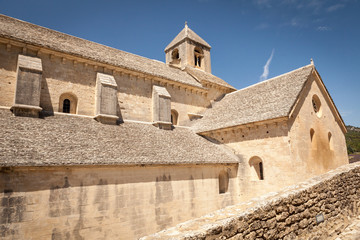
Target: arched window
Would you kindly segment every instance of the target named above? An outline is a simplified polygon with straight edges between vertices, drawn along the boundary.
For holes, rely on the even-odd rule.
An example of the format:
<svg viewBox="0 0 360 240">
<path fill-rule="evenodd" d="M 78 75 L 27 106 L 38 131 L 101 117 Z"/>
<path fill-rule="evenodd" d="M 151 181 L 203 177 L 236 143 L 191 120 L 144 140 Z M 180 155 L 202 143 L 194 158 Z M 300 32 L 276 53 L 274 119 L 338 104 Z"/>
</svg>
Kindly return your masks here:
<svg viewBox="0 0 360 240">
<path fill-rule="evenodd" d="M 252 180 L 264 180 L 264 169 L 263 162 L 261 158 L 257 156 L 253 156 L 255 157 L 250 158 L 249 163 L 250 167 L 252 168 L 251 175 Z"/>
<path fill-rule="evenodd" d="M 172 60 L 178 60 L 179 58 L 179 53 L 178 49 L 174 49 L 172 52 Z"/>
<path fill-rule="evenodd" d="M 171 121 L 172 125 L 177 125 L 178 123 L 178 114 L 176 110 L 172 109 L 171 112 Z"/>
<path fill-rule="evenodd" d="M 77 112 L 77 105 L 78 101 L 76 96 L 74 94 L 70 93 L 64 93 L 60 96 L 59 101 L 59 107 L 58 111 L 60 112 L 67 113 L 76 114 Z"/>
<path fill-rule="evenodd" d="M 310 131 L 311 148 L 312 150 L 316 150 L 317 148 L 317 144 L 316 140 L 317 136 L 315 136 L 315 132 L 313 128 L 311 128 Z"/>
<path fill-rule="evenodd" d="M 219 193 L 222 194 L 227 192 L 228 190 L 229 180 L 229 176 L 227 172 L 225 171 L 221 171 L 218 178 L 219 180 Z"/>
<path fill-rule="evenodd" d="M 313 131 L 315 130 L 311 128 L 310 131 L 310 139 L 312 143 L 314 139 L 314 137 L 315 131 Z"/>
<path fill-rule="evenodd" d="M 202 63 L 203 53 L 202 49 L 198 47 L 197 46 L 194 50 L 194 63 L 195 67 L 201 67 Z"/>
<path fill-rule="evenodd" d="M 332 150 L 333 150 L 333 141 L 331 132 L 328 132 L 329 149 Z"/>
<path fill-rule="evenodd" d="M 69 99 L 64 99 L 63 104 L 63 112 L 66 113 L 70 113 L 70 104 L 71 104 Z"/>
</svg>

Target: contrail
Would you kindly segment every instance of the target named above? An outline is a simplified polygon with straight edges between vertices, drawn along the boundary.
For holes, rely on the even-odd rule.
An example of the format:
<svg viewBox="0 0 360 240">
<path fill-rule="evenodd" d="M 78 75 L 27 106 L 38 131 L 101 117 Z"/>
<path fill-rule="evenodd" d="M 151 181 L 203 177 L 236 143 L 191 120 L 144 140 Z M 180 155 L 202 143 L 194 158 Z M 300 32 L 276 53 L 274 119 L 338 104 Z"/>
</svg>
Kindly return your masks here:
<svg viewBox="0 0 360 240">
<path fill-rule="evenodd" d="M 262 81 L 266 80 L 269 74 L 269 66 L 272 60 L 275 50 L 273 48 L 271 55 L 264 66 L 264 71 L 262 75 L 261 75 L 259 80 Z"/>
</svg>

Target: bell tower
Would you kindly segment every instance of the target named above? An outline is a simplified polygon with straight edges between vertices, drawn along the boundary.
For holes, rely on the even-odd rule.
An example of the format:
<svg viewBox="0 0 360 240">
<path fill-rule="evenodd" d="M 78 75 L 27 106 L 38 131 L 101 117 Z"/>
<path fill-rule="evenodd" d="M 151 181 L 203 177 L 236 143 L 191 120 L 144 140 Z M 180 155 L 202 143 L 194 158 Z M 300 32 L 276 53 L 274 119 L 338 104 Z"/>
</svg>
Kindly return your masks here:
<svg viewBox="0 0 360 240">
<path fill-rule="evenodd" d="M 206 72 L 211 73 L 211 63 L 210 52 L 211 46 L 204 40 L 188 27 L 187 22 L 185 22 L 185 26 L 182 30 L 171 42 L 165 49 L 166 59 L 166 63 L 172 66 L 182 69 L 186 67 L 191 67 L 200 69 Z"/>
</svg>

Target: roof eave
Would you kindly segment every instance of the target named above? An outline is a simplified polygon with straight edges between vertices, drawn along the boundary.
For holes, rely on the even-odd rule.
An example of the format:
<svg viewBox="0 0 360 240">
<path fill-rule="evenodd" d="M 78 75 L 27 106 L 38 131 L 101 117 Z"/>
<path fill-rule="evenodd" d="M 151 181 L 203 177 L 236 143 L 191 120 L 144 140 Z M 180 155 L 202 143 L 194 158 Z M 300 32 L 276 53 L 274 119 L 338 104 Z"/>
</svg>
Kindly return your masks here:
<svg viewBox="0 0 360 240">
<path fill-rule="evenodd" d="M 199 135 L 204 135 L 208 134 L 212 132 L 222 131 L 226 131 L 231 130 L 235 128 L 244 128 L 253 126 L 257 126 L 266 124 L 270 124 L 272 123 L 285 121 L 289 119 L 289 117 L 287 116 L 279 116 L 279 117 L 252 122 L 245 123 L 233 125 L 234 126 L 228 126 L 207 130 L 200 130 L 199 132 L 195 132 Z"/>
</svg>

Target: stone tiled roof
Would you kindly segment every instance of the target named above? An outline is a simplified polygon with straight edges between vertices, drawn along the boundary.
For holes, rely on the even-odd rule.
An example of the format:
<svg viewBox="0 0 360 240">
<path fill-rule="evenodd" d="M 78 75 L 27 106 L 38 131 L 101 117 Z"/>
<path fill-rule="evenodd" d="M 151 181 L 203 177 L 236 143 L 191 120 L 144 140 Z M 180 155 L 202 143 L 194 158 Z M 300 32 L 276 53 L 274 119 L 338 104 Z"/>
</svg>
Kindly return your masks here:
<svg viewBox="0 0 360 240">
<path fill-rule="evenodd" d="M 213 75 L 202 70 L 187 66 L 185 69 L 187 72 L 196 78 L 201 82 L 201 81 L 205 81 L 219 85 L 224 87 L 229 88 L 236 90 L 235 88 L 220 78 Z"/>
<path fill-rule="evenodd" d="M 26 22 L 0 14 L 0 37 L 6 38 L 37 46 L 46 48 L 72 55 L 131 70 L 167 79 L 185 84 L 201 87 L 201 84 L 185 72 L 178 69 L 167 66 L 166 64 L 159 61 L 153 60 L 133 54 L 122 51 L 93 42 L 79 38 L 43 27 Z"/>
<path fill-rule="evenodd" d="M 197 132 L 202 132 L 234 126 L 271 119 L 288 116 L 296 100 L 309 76 L 315 67 L 311 64 L 306 66 L 276 77 L 228 94 L 212 108 L 207 110 L 204 114 L 204 117 L 196 122 L 193 126 Z"/>
<path fill-rule="evenodd" d="M 224 147 L 210 142 L 199 136 L 189 129 L 179 128 L 172 130 L 161 130 L 149 124 L 128 122 L 118 125 L 108 125 L 102 124 L 90 118 L 60 115 L 41 118 L 16 117 L 8 110 L 0 110 L 0 166 L 48 166 L 71 165 L 123 165 L 146 164 L 204 164 L 237 163 L 238 159 Z"/>
<path fill-rule="evenodd" d="M 184 40 L 185 39 L 189 39 L 198 43 L 210 49 L 211 47 L 208 43 L 199 36 L 192 30 L 186 24 L 184 28 L 168 45 L 165 49 L 165 52 L 178 43 Z"/>
</svg>

